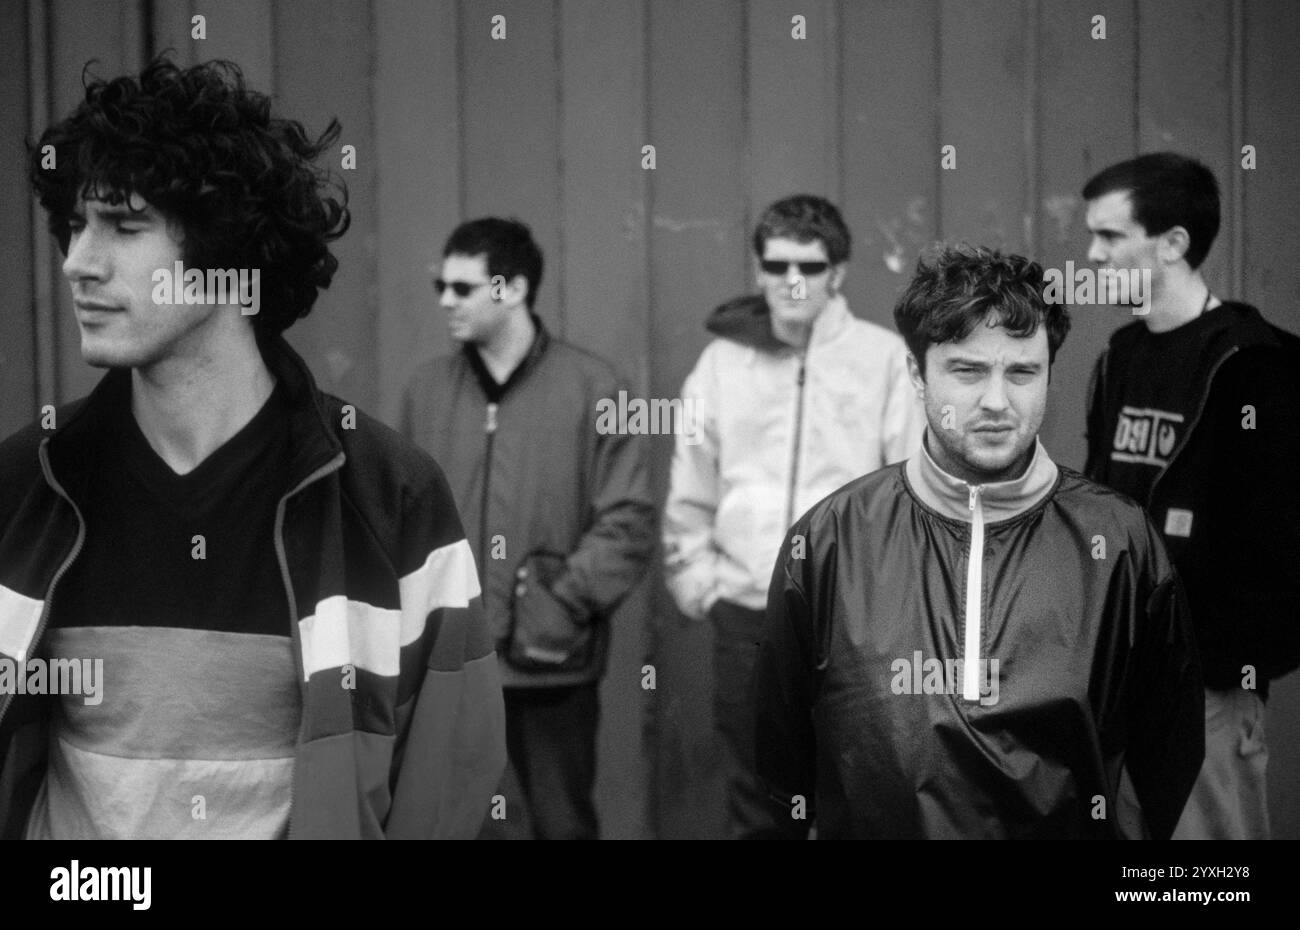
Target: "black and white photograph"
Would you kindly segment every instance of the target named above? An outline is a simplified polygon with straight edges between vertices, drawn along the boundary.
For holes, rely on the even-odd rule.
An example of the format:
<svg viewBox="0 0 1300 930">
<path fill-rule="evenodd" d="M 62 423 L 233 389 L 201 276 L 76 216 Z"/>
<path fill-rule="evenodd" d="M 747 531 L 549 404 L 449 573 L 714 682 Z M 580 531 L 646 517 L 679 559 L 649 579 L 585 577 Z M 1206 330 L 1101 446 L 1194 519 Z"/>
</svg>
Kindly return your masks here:
<svg viewBox="0 0 1300 930">
<path fill-rule="evenodd" d="M 1157 902 L 1231 909 L 1266 900 L 1257 841 L 1300 839 L 1300 72 L 1300 5 L 1289 0 L 5 0 L 0 5 L 0 271 L 9 298 L 0 314 L 0 839 L 57 841 L 27 855 L 17 903 L 169 913 L 198 893 L 163 869 L 232 855 L 176 840 L 349 839 L 554 840 L 1156 840 L 1145 847 L 1052 846 L 1093 871 L 1060 877 L 1072 896 L 1120 910 Z M 1016 844 L 979 845 L 980 869 L 1039 858 Z M 932 845 L 872 847 L 919 869 Z M 326 852 L 310 852 L 286 874 L 317 875 Z M 251 872 L 285 859 L 244 846 Z M 546 864 L 527 852 L 499 874 Z"/>
</svg>

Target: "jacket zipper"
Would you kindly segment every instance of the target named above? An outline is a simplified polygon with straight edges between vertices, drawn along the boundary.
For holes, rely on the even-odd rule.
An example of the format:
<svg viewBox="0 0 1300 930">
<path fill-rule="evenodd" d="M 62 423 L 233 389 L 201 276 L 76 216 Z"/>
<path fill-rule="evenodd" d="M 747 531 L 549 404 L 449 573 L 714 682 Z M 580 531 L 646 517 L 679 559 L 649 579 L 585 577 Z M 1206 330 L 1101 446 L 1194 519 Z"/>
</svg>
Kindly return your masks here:
<svg viewBox="0 0 1300 930">
<path fill-rule="evenodd" d="M 1184 435 L 1183 440 L 1168 462 L 1160 469 L 1152 483 L 1147 500 L 1147 508 L 1150 509 L 1154 502 L 1156 488 L 1159 482 L 1186 447 L 1190 441 L 1190 437 L 1198 424 L 1204 412 L 1215 376 L 1223 364 L 1233 355 L 1237 352 L 1239 347 L 1234 346 L 1218 360 L 1212 369 L 1206 383 L 1206 388 L 1201 397 L 1196 413 Z"/>
<path fill-rule="evenodd" d="M 297 745 L 302 746 L 305 734 L 307 699 L 305 667 L 302 656 L 302 647 L 297 604 L 287 562 L 287 556 L 283 538 L 283 524 L 288 501 L 309 485 L 328 474 L 341 469 L 347 458 L 341 451 L 336 457 L 307 476 L 304 480 L 282 497 L 277 505 L 274 540 L 277 557 L 289 604 L 291 637 L 295 664 L 300 690 L 303 695 L 303 711 Z M 296 781 L 298 774 L 296 765 L 290 781 L 290 787 L 287 838 L 292 840 L 294 833 L 293 807 Z"/>
<path fill-rule="evenodd" d="M 800 356 L 797 378 L 797 389 L 795 417 L 788 496 L 783 534 L 792 526 L 799 467 L 799 455 L 801 440 L 803 399 L 806 374 L 806 349 Z"/>
<path fill-rule="evenodd" d="M 70 505 L 78 521 L 78 534 L 72 550 L 52 578 L 46 593 L 42 610 L 35 633 L 30 642 L 29 653 L 23 658 L 24 664 L 40 641 L 49 616 L 56 586 L 69 569 L 82 550 L 86 532 L 84 517 L 79 509 L 64 489 L 54 477 L 48 461 L 46 448 L 49 439 L 42 441 L 38 454 L 44 476 L 51 488 Z M 1 723 L 17 695 L 12 695 L 0 708 L 0 721 Z"/>
<path fill-rule="evenodd" d="M 486 442 L 484 473 L 481 497 L 480 515 L 479 566 L 486 566 L 486 552 L 489 491 L 494 440 L 497 424 L 498 403 L 489 402 L 486 408 L 485 430 Z"/>
<path fill-rule="evenodd" d="M 971 537 L 968 560 L 962 695 L 965 700 L 978 701 L 980 696 L 979 681 L 979 665 L 981 634 L 982 568 L 984 545 L 984 519 L 980 497 L 982 486 L 969 486 L 969 507 L 972 512 Z"/>
</svg>

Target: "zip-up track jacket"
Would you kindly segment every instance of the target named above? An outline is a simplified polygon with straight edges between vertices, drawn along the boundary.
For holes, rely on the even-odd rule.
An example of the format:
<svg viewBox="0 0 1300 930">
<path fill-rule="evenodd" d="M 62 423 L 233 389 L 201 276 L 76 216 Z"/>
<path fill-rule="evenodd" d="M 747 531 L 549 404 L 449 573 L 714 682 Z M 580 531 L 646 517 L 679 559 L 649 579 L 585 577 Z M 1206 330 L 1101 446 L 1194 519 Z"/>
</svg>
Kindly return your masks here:
<svg viewBox="0 0 1300 930">
<path fill-rule="evenodd" d="M 293 409 L 289 423 L 292 464 L 276 514 L 275 549 L 265 556 L 278 562 L 291 610 L 286 620 L 292 639 L 302 695 L 288 834 L 290 838 L 470 838 L 476 835 L 505 764 L 504 706 L 496 662 L 484 622 L 474 561 L 443 474 L 431 459 L 387 427 L 318 389 L 304 363 L 282 338 L 263 350 L 269 368 L 286 387 Z M 38 653 L 60 578 L 78 556 L 85 534 L 78 493 L 93 478 L 83 466 L 86 448 L 100 440 L 106 404 L 130 403 L 130 371 L 114 369 L 88 397 L 57 410 L 53 430 L 34 424 L 0 444 L 0 659 L 21 663 Z M 51 697 L 0 694 L 0 838 L 20 837 L 46 769 Z"/>
<path fill-rule="evenodd" d="M 602 399 L 617 400 L 626 387 L 606 361 L 549 334 L 541 320 L 534 317 L 537 334 L 530 350 L 493 403 L 484 386 L 485 370 L 469 348 L 419 367 L 405 394 L 400 428 L 442 463 L 461 509 L 482 570 L 486 615 L 500 655 L 504 687 L 568 687 L 599 680 L 607 664 L 611 631 L 608 618 L 645 572 L 655 545 L 655 513 L 649 485 L 646 438 L 626 431 L 598 431 L 598 404 Z M 590 646 L 582 663 L 566 668 L 519 668 L 507 660 L 515 624 L 523 618 L 514 597 L 530 555 L 551 557 L 559 568 L 547 588 L 570 609 L 573 627 L 586 626 Z"/>
<path fill-rule="evenodd" d="M 971 487 L 916 458 L 857 480 L 819 503 L 794 525 L 773 573 L 764 639 L 755 670 L 756 764 L 773 800 L 777 830 L 800 837 L 815 818 L 820 838 L 1108 838 L 1170 835 L 1199 771 L 1204 754 L 1204 697 L 1194 641 L 1179 580 L 1152 526 L 1136 503 L 1065 468 L 1056 471 L 1040 445 L 1028 482 L 1037 488 L 1023 500 L 1016 481 Z M 793 818 L 796 795 L 803 797 L 805 820 Z"/>
<path fill-rule="evenodd" d="M 801 353 L 774 338 L 767 303 L 762 297 L 741 297 L 718 307 L 707 325 L 717 336 L 704 350 L 682 389 L 682 397 L 697 404 L 700 442 L 677 436 L 663 526 L 667 585 L 682 613 L 701 620 L 719 597 L 758 611 L 764 607 L 769 579 L 785 530 L 812 504 L 851 480 L 915 453 L 924 427 L 923 411 L 907 374 L 905 342 L 895 332 L 852 316 L 843 297 L 833 298 L 813 325 L 806 352 Z"/>
</svg>

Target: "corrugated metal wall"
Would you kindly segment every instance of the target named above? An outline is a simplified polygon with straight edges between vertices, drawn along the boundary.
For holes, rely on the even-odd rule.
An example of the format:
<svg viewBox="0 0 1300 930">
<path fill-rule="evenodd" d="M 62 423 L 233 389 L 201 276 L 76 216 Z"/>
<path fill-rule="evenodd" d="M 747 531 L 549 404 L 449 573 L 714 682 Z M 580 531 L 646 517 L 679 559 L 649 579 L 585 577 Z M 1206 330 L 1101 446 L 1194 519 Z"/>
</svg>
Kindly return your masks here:
<svg viewBox="0 0 1300 930">
<path fill-rule="evenodd" d="M 856 238 L 847 294 L 856 313 L 885 324 L 921 246 L 937 238 L 962 238 L 1025 252 L 1052 266 L 1083 260 L 1086 246 L 1078 188 L 1099 167 L 1140 151 L 1168 147 L 1199 156 L 1215 169 L 1224 187 L 1225 228 L 1205 268 L 1216 291 L 1256 302 L 1273 321 L 1300 332 L 1300 265 L 1292 260 L 1300 199 L 1295 47 L 1300 36 L 1300 6 L 1287 0 L 734 0 L 315 0 L 275 3 L 270 0 L 30 0 L 0 5 L 0 160 L 0 216 L 7 246 L 0 259 L 11 302 L 0 318 L 0 434 L 8 434 L 46 404 L 84 393 L 98 376 L 81 363 L 66 291 L 22 173 L 23 141 L 79 100 L 81 67 L 95 57 L 100 75 L 136 68 L 150 51 L 173 47 L 184 61 L 230 56 L 290 114 L 317 130 L 336 114 L 357 154 L 357 169 L 347 172 L 355 224 L 337 247 L 341 272 L 313 315 L 291 331 L 324 385 L 393 421 L 402 385 L 419 360 L 448 347 L 425 270 L 457 221 L 486 213 L 515 214 L 532 225 L 548 258 L 538 311 L 565 336 L 617 362 L 649 396 L 672 397 L 706 340 L 702 320 L 711 306 L 751 286 L 747 239 L 755 213 L 776 197 L 799 190 L 821 191 L 841 203 Z M 622 611 L 604 702 L 599 795 L 606 836 L 712 836 L 722 813 L 708 724 L 708 630 L 679 622 L 656 583 L 646 585 Z M 1081 307 L 1056 367 L 1044 440 L 1062 463 L 1081 465 L 1083 398 L 1089 365 L 1122 316 Z M 1270 708 L 1274 815 L 1277 834 L 1300 837 L 1300 687 L 1296 675 L 1275 689 Z M 670 440 L 656 444 L 656 481 L 663 490 Z M 641 668 L 653 653 L 658 689 L 641 690 Z M 206 16 L 206 39 L 191 39 L 191 15 Z M 1240 168 L 1244 144 L 1256 146 L 1258 168 Z M 944 145 L 956 146 L 956 170 L 939 167 Z M 655 145 L 656 169 L 642 169 L 643 145 Z M 506 39 L 490 37 L 495 15 L 505 16 Z M 807 39 L 792 39 L 794 16 L 805 17 Z M 1105 16 L 1105 40 L 1091 38 L 1096 14 Z M 654 737 L 641 744 L 643 718 Z"/>
</svg>

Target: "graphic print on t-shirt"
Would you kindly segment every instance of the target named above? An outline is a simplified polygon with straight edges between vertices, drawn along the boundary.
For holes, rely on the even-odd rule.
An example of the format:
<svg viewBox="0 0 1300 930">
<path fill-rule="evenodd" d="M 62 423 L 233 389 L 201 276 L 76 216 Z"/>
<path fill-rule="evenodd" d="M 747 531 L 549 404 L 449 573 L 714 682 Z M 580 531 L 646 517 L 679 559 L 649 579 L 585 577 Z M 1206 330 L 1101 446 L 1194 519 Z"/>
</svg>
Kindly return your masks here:
<svg viewBox="0 0 1300 930">
<path fill-rule="evenodd" d="M 1166 466 L 1177 443 L 1184 419 L 1183 415 L 1164 410 L 1123 406 L 1118 418 L 1111 456 L 1113 461 L 1153 465 L 1161 468 Z"/>
</svg>

